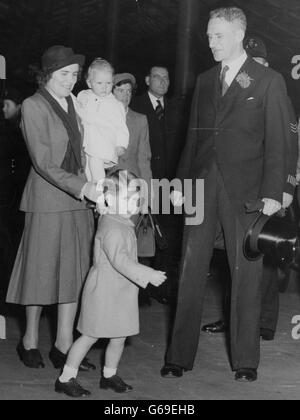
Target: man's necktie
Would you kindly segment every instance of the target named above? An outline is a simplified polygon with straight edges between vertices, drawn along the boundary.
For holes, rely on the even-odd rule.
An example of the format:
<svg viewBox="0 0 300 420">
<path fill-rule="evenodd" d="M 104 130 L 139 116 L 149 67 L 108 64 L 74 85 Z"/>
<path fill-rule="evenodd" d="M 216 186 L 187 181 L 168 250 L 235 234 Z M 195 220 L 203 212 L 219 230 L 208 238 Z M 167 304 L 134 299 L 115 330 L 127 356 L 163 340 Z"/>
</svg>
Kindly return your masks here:
<svg viewBox="0 0 300 420">
<path fill-rule="evenodd" d="M 226 65 L 225 65 L 220 75 L 220 79 L 221 91 L 222 96 L 224 96 L 226 93 L 229 87 L 229 86 L 226 82 L 225 77 L 226 79 L 226 74 L 229 69 L 230 68 Z"/>
<path fill-rule="evenodd" d="M 161 100 L 157 100 L 157 105 L 155 109 L 156 114 L 159 120 L 161 121 L 164 117 L 164 109 L 160 101 Z"/>
</svg>

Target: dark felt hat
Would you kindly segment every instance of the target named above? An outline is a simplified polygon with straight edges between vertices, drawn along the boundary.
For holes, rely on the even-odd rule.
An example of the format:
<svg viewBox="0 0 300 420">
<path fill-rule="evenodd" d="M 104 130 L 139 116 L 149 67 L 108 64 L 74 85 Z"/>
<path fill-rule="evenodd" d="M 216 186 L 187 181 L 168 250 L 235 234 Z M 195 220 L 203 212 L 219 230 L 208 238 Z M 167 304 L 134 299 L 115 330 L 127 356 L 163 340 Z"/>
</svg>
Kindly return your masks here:
<svg viewBox="0 0 300 420">
<path fill-rule="evenodd" d="M 263 42 L 261 38 L 254 36 L 250 36 L 245 39 L 244 44 L 245 49 L 248 54 L 252 57 L 258 57 L 262 58 L 267 59 L 267 49 L 265 43 Z"/>
<path fill-rule="evenodd" d="M 51 47 L 45 51 L 42 57 L 42 69 L 45 71 L 53 72 L 70 65 L 74 64 L 78 64 L 81 66 L 83 66 L 85 62 L 85 56 L 74 53 L 72 49 L 61 45 L 57 45 Z"/>
<path fill-rule="evenodd" d="M 296 223 L 290 220 L 287 216 L 283 217 L 276 214 L 270 217 L 260 213 L 255 219 L 246 233 L 244 240 L 244 254 L 248 260 L 256 260 L 265 255 L 269 255 L 273 257 L 279 265 L 290 264 L 294 260 L 296 252 L 298 248 L 297 227 Z"/>
</svg>

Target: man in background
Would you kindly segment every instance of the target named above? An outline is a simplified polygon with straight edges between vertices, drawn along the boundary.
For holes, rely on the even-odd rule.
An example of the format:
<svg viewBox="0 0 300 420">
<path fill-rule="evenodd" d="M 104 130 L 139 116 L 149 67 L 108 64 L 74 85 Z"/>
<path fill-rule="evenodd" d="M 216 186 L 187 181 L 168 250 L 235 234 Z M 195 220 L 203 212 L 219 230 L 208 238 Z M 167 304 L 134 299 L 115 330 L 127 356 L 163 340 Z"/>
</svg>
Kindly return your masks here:
<svg viewBox="0 0 300 420">
<path fill-rule="evenodd" d="M 147 116 L 149 128 L 149 137 L 152 156 L 151 165 L 153 179 L 160 181 L 164 179 L 171 181 L 176 176 L 176 171 L 182 148 L 183 139 L 180 135 L 181 133 L 180 126 L 181 116 L 176 101 L 167 97 L 169 91 L 170 83 L 169 71 L 165 66 L 157 65 L 153 65 L 149 70 L 145 78 L 145 82 L 148 88 L 146 92 L 140 96 L 134 98 L 132 102 L 132 109 Z M 166 237 L 168 242 L 168 248 L 163 250 L 157 249 L 155 258 L 151 261 L 143 259 L 143 263 L 147 265 L 153 265 L 153 268 L 167 272 L 167 280 L 163 285 L 158 288 L 150 288 L 149 292 L 151 296 L 161 303 L 166 304 L 170 303 L 176 294 L 177 284 L 177 267 L 180 256 L 181 233 L 182 219 L 179 215 L 174 215 L 172 204 L 171 207 L 171 214 L 162 214 L 161 201 L 161 195 L 156 193 L 155 200 L 160 200 L 159 207 L 159 215 L 157 215 L 160 226 Z"/>
</svg>

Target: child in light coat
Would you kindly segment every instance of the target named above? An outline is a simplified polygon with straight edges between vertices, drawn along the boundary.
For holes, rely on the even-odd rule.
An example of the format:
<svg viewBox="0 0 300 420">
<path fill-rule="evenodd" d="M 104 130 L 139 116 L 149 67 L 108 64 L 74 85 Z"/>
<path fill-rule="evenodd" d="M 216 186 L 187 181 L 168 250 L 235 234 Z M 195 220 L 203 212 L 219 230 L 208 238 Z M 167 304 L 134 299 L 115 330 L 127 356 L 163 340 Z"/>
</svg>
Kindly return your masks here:
<svg viewBox="0 0 300 420">
<path fill-rule="evenodd" d="M 88 70 L 87 77 L 87 84 L 90 89 L 81 91 L 77 97 L 80 107 L 79 111 L 84 127 L 84 136 L 83 145 L 86 156 L 86 174 L 89 181 L 97 182 L 105 177 L 105 169 L 114 166 L 118 163 L 118 157 L 124 155 L 129 143 L 129 134 L 126 122 L 126 115 L 124 106 L 116 99 L 112 93 L 114 71 L 111 65 L 105 60 L 98 58 L 93 61 Z"/>
<path fill-rule="evenodd" d="M 88 396 L 90 392 L 82 388 L 76 379 L 80 363 L 93 345 L 101 338 L 110 338 L 105 357 L 105 365 L 100 383 L 100 389 L 111 389 L 119 393 L 132 391 L 132 387 L 124 382 L 117 374 L 118 365 L 123 352 L 126 337 L 139 334 L 139 321 L 138 294 L 139 286 L 145 288 L 149 283 L 155 286 L 161 285 L 167 279 L 164 273 L 138 263 L 137 252 L 137 243 L 134 224 L 131 220 L 131 216 L 139 212 L 141 198 L 136 186 L 136 177 L 127 171 L 116 171 L 107 177 L 104 183 L 108 188 L 104 198 L 107 204 L 107 213 L 100 218 L 94 246 L 94 261 L 86 282 L 83 292 L 81 311 L 78 324 L 78 330 L 82 335 L 73 345 L 69 353 L 67 361 L 62 374 L 56 382 L 55 391 L 76 398 Z"/>
</svg>

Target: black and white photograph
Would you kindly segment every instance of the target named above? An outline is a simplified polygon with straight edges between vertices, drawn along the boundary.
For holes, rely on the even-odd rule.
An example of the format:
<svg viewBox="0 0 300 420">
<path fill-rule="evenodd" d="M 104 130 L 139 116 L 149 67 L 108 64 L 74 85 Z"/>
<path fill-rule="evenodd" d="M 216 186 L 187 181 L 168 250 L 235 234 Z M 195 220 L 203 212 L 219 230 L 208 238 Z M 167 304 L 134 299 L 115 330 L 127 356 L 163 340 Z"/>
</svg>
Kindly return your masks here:
<svg viewBox="0 0 300 420">
<path fill-rule="evenodd" d="M 200 416 L 200 400 L 300 400 L 300 0 L 0 0 L 0 401 L 27 400 L 100 401 L 99 414 L 132 417 L 175 415 Z"/>
</svg>

